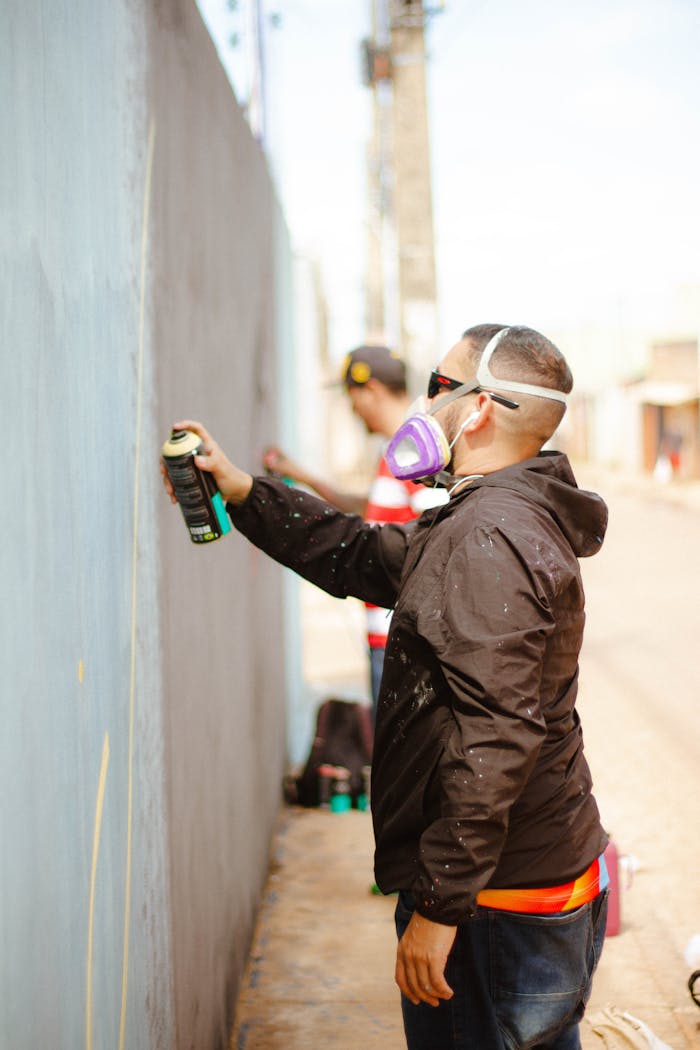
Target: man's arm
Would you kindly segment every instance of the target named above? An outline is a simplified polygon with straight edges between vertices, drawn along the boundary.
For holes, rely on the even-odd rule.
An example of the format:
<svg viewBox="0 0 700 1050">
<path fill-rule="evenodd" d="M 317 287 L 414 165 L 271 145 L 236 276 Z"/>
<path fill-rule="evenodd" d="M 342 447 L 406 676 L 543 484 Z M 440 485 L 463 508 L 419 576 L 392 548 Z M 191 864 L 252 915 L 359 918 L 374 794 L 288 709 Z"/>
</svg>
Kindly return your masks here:
<svg viewBox="0 0 700 1050">
<path fill-rule="evenodd" d="M 196 465 L 212 474 L 226 503 L 232 522 L 238 531 L 271 557 L 336 597 L 356 597 L 383 607 L 393 607 L 408 541 L 407 534 L 403 526 L 378 527 L 367 524 L 358 516 L 344 514 L 325 501 L 298 489 L 291 489 L 279 480 L 253 477 L 233 464 L 201 423 L 186 419 L 174 426 L 178 429 L 188 429 L 200 435 L 206 454 L 195 458 Z M 172 488 L 162 466 L 166 488 L 172 501 L 176 502 Z"/>
<path fill-rule="evenodd" d="M 356 494 L 341 492 L 324 480 L 313 475 L 289 457 L 279 447 L 273 446 L 265 450 L 263 457 L 263 463 L 267 472 L 274 476 L 282 478 L 288 478 L 310 489 L 322 498 L 345 513 L 356 514 L 363 514 L 367 501 L 366 497 Z"/>
<path fill-rule="evenodd" d="M 248 498 L 240 506 L 227 505 L 231 519 L 236 530 L 274 559 L 335 597 L 355 597 L 385 608 L 394 606 L 408 543 L 407 527 L 398 525 L 377 526 L 367 523 L 359 516 L 345 514 L 318 497 L 300 489 L 293 489 L 277 479 L 256 477 Z"/>
</svg>

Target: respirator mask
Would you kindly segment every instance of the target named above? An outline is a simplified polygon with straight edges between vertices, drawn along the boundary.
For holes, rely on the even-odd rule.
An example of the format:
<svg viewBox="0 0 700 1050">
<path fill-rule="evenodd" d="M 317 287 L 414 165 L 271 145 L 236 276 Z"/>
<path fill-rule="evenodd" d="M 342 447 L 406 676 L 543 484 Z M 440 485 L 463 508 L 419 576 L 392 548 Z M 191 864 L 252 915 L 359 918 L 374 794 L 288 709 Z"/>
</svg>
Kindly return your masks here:
<svg viewBox="0 0 700 1050">
<path fill-rule="evenodd" d="M 519 402 L 501 396 L 493 390 L 501 390 L 511 393 L 524 393 L 566 403 L 567 396 L 564 392 L 531 384 L 499 379 L 490 372 L 489 362 L 500 341 L 509 329 L 505 328 L 499 331 L 489 342 L 483 352 L 474 381 L 461 383 L 433 371 L 428 390 L 428 397 L 422 396 L 413 404 L 406 419 L 393 436 L 386 450 L 387 463 L 394 476 L 400 480 L 418 481 L 430 485 L 448 485 L 455 477 L 446 472 L 452 457 L 452 448 L 465 427 L 478 417 L 478 412 L 473 413 L 461 424 L 455 437 L 449 441 L 442 427 L 434 417 L 435 413 L 453 401 L 470 393 L 486 393 L 495 401 L 512 410 L 519 409 Z M 448 391 L 434 404 L 428 403 L 441 391 Z"/>
<path fill-rule="evenodd" d="M 449 441 L 441 425 L 434 417 L 434 413 L 451 401 L 469 392 L 460 388 L 454 395 L 442 398 L 439 404 L 430 407 L 428 398 L 422 395 L 413 403 L 406 419 L 393 436 L 386 450 L 386 458 L 390 470 L 398 480 L 419 480 L 429 482 L 440 475 L 450 463 L 453 447 L 463 429 L 478 416 L 478 412 L 472 413 L 461 425 L 453 440 Z"/>
</svg>

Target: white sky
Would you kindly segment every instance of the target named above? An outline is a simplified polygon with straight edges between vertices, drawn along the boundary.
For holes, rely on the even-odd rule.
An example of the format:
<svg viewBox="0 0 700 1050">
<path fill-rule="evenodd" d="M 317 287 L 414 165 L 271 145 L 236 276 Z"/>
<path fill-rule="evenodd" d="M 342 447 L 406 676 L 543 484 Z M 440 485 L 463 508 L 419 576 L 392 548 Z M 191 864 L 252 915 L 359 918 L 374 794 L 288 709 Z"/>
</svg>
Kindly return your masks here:
<svg viewBox="0 0 700 1050">
<path fill-rule="evenodd" d="M 634 334 L 697 333 L 700 277 L 700 2 L 692 0 L 447 0 L 443 12 L 432 19 L 427 32 L 429 97 L 440 321 L 445 350 L 468 325 L 484 321 L 529 324 L 560 340 L 567 331 L 601 375 L 612 370 L 608 358 L 627 346 L 630 369 L 638 365 L 641 344 Z M 366 245 L 365 149 L 370 129 L 370 92 L 360 84 L 359 42 L 370 30 L 371 0 L 263 0 L 268 141 L 278 188 L 296 248 L 320 258 L 330 311 L 332 353 L 339 355 L 364 337 L 363 291 Z M 226 0 L 200 0 L 200 6 L 220 42 L 236 30 L 242 39 L 238 48 L 220 48 L 241 102 L 250 90 L 251 0 L 241 0 L 233 13 Z M 270 13 L 280 12 L 281 27 L 270 29 Z"/>
</svg>

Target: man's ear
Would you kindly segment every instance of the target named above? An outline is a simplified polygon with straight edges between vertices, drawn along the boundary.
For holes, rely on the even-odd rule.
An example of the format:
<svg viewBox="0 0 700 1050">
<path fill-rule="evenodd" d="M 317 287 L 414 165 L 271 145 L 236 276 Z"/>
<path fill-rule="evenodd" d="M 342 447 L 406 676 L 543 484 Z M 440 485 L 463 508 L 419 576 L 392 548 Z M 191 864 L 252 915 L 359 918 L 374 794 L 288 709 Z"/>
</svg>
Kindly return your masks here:
<svg viewBox="0 0 700 1050">
<path fill-rule="evenodd" d="M 480 429 L 491 419 L 493 412 L 493 402 L 488 394 L 482 393 L 478 395 L 478 407 L 470 414 L 462 425 L 461 429 L 469 432 L 473 432 Z"/>
</svg>

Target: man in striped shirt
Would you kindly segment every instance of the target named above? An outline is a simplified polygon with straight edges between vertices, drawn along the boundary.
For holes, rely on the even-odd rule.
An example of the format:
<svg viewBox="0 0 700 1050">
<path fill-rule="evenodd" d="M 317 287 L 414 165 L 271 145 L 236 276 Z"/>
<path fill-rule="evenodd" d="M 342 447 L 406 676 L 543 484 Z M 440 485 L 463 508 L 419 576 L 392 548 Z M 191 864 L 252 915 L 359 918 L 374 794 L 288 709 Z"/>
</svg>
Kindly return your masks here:
<svg viewBox="0 0 700 1050">
<path fill-rule="evenodd" d="M 409 522 L 429 507 L 445 501 L 445 490 L 427 488 L 414 482 L 397 480 L 391 473 L 382 452 L 368 496 L 363 496 L 341 492 L 302 468 L 275 446 L 266 450 L 263 459 L 268 472 L 286 477 L 306 486 L 344 512 L 361 514 L 367 521 L 380 524 Z M 348 354 L 343 364 L 341 378 L 351 402 L 353 413 L 361 419 L 370 434 L 380 434 L 388 440 L 403 422 L 409 407 L 405 364 L 398 354 L 385 346 L 362 345 Z M 366 604 L 373 717 L 375 712 L 392 611 Z"/>
</svg>

